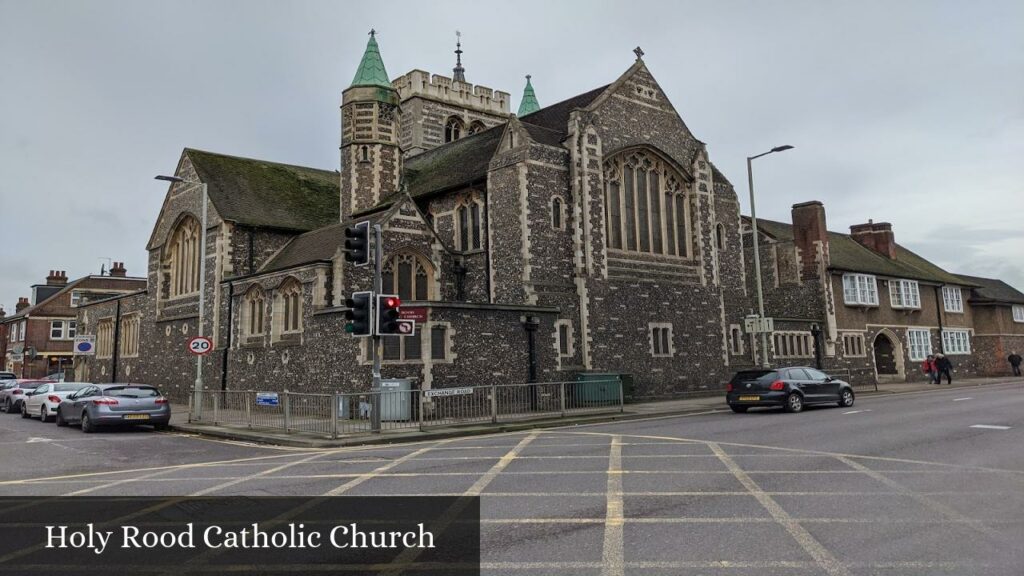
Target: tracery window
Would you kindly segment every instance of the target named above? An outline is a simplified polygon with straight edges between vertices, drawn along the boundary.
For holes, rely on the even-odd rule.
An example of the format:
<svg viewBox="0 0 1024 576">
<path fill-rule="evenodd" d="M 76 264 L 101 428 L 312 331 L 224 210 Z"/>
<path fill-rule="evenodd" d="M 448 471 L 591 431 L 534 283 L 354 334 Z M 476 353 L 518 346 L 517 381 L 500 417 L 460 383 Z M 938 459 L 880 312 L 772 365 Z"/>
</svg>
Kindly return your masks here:
<svg viewBox="0 0 1024 576">
<path fill-rule="evenodd" d="M 200 284 L 199 272 L 200 264 L 200 257 L 201 227 L 198 221 L 192 217 L 187 217 L 177 224 L 172 234 L 168 249 L 168 258 L 170 282 L 169 297 L 175 297 L 199 292 Z"/>
<path fill-rule="evenodd" d="M 685 257 L 690 256 L 689 223 L 689 210 L 684 182 L 675 170 L 655 155 L 642 150 L 633 150 L 612 158 L 604 163 L 607 236 L 606 241 L 609 248 L 628 251 Z"/>
<path fill-rule="evenodd" d="M 262 289 L 257 286 L 249 290 L 245 296 L 245 301 L 243 307 L 243 321 L 244 333 L 248 336 L 258 336 L 264 334 L 265 330 L 264 316 L 265 312 L 265 295 Z"/>
<path fill-rule="evenodd" d="M 459 139 L 463 131 L 463 122 L 458 118 L 453 116 L 446 121 L 444 133 L 444 138 L 445 144 Z"/>
<path fill-rule="evenodd" d="M 382 265 L 382 289 L 384 294 L 397 294 L 402 301 L 414 300 L 429 300 L 431 293 L 431 285 L 433 281 L 433 268 L 425 259 L 410 253 L 400 253 L 389 257 Z"/>
<path fill-rule="evenodd" d="M 474 196 L 461 201 L 456 209 L 456 216 L 458 227 L 457 245 L 459 249 L 465 251 L 482 249 L 482 211 L 483 203 L 479 198 Z"/>
<path fill-rule="evenodd" d="M 486 126 L 482 122 L 478 121 L 475 121 L 470 125 L 468 133 L 471 135 L 476 134 L 485 130 Z"/>
<path fill-rule="evenodd" d="M 294 279 L 290 279 L 277 290 L 279 303 L 278 310 L 281 314 L 281 333 L 292 333 L 301 331 L 302 303 L 302 288 L 300 283 Z"/>
</svg>

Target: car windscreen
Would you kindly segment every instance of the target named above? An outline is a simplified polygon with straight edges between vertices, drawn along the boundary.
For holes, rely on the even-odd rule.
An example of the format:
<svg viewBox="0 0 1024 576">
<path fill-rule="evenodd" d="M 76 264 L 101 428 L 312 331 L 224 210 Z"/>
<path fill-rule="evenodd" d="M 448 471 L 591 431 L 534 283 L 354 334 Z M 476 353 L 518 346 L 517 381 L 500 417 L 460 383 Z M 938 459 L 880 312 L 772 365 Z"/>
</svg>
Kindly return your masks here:
<svg viewBox="0 0 1024 576">
<path fill-rule="evenodd" d="M 747 370 L 738 372 L 732 379 L 732 383 L 753 382 L 760 382 L 769 383 L 779 378 L 777 371 L 771 370 Z"/>
<path fill-rule="evenodd" d="M 59 383 L 53 385 L 53 392 L 68 392 L 78 390 L 88 386 L 88 384 L 78 383 L 79 384 L 71 383 Z"/>
<path fill-rule="evenodd" d="M 161 396 L 157 389 L 150 387 L 114 387 L 103 390 L 103 394 L 109 396 L 131 398 L 147 398 Z"/>
</svg>

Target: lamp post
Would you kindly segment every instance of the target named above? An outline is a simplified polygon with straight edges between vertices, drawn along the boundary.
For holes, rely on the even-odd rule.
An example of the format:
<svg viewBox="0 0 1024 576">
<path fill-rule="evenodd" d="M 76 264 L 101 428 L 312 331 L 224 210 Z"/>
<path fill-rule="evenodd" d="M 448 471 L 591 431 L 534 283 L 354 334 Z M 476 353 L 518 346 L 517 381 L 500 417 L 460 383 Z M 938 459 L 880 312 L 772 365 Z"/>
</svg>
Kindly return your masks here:
<svg viewBox="0 0 1024 576">
<path fill-rule="evenodd" d="M 198 319 L 197 336 L 203 337 L 204 333 L 205 299 L 206 253 L 208 216 L 208 190 L 206 182 L 191 181 L 175 176 L 158 175 L 154 179 L 174 183 L 197 184 L 201 187 L 201 228 L 202 232 L 200 242 L 200 265 L 199 269 L 200 283 L 198 310 Z M 195 393 L 194 408 L 197 419 L 202 417 L 202 400 L 203 382 L 202 377 L 203 355 L 196 354 L 196 376 L 194 384 Z"/>
<path fill-rule="evenodd" d="M 761 365 L 764 369 L 769 367 L 767 348 L 767 336 L 763 329 L 763 320 L 765 316 L 764 301 L 761 271 L 757 223 L 752 171 L 752 160 L 772 153 L 790 150 L 794 146 L 784 145 L 775 147 L 768 151 L 751 157 L 747 157 L 748 185 L 749 189 L 753 243 L 754 261 L 757 294 L 759 314 L 759 327 L 762 354 L 761 359 Z"/>
</svg>

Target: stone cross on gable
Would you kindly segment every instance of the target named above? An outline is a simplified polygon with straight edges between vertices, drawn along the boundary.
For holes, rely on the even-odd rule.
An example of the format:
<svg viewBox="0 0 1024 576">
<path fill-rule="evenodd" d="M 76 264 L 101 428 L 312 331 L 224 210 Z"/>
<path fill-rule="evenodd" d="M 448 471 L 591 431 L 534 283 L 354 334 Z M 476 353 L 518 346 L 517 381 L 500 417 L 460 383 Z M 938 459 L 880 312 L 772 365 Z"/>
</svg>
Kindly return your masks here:
<svg viewBox="0 0 1024 576">
<path fill-rule="evenodd" d="M 633 51 L 636 55 L 637 60 L 640 60 L 644 54 L 644 52 L 638 45 Z"/>
</svg>

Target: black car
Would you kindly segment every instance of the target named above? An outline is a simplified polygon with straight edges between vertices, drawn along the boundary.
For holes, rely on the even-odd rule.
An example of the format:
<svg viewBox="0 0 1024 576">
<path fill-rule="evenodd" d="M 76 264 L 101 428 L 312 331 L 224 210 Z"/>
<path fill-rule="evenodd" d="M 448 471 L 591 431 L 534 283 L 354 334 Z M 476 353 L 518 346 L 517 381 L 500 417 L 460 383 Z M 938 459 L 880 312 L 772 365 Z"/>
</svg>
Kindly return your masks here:
<svg viewBox="0 0 1024 576">
<path fill-rule="evenodd" d="M 854 404 L 855 398 L 852 386 L 847 382 L 833 378 L 821 371 L 810 367 L 789 367 L 785 368 L 745 370 L 737 373 L 727 386 L 727 402 L 733 411 L 739 413 L 745 412 L 751 407 L 783 407 L 786 412 L 800 412 L 806 405 L 825 404 L 836 404 L 841 407 L 848 407 Z"/>
</svg>

